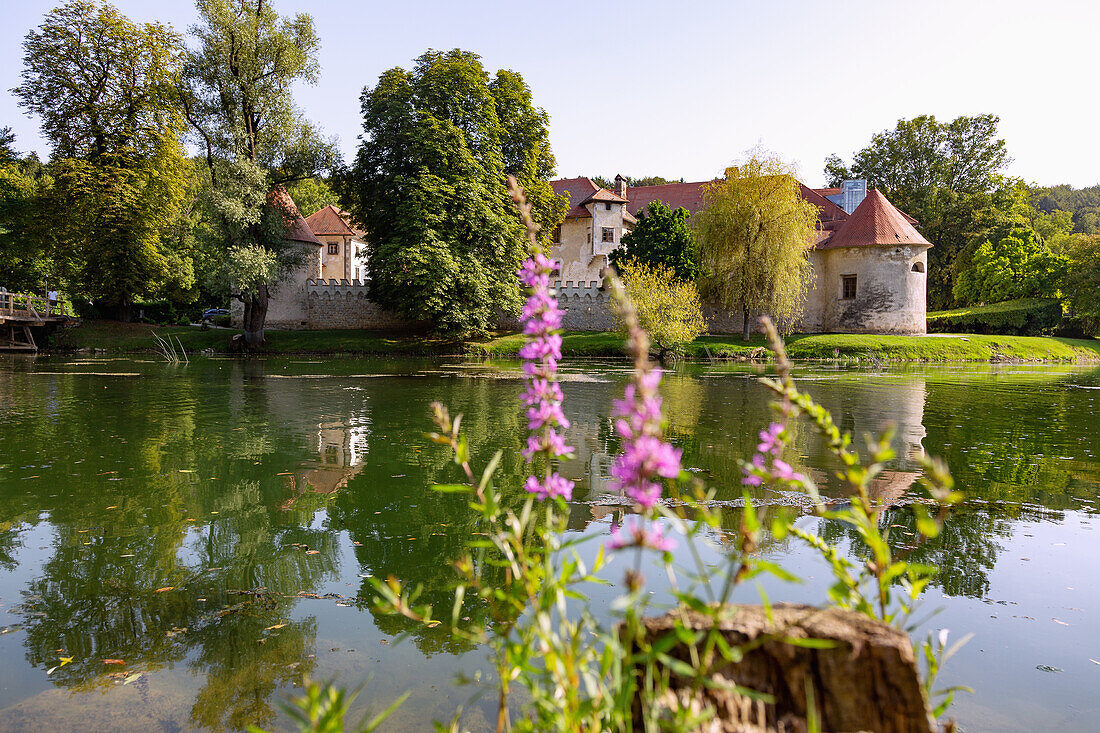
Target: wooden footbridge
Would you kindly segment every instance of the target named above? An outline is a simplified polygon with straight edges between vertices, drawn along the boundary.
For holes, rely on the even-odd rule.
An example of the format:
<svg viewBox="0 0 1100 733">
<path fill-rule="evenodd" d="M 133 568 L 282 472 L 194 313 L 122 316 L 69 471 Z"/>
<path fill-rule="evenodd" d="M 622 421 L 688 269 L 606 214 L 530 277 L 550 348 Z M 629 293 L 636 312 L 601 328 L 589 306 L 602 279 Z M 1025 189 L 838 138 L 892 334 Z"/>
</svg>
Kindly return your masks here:
<svg viewBox="0 0 1100 733">
<path fill-rule="evenodd" d="M 37 351 L 37 345 L 34 338 L 35 331 L 44 334 L 56 327 L 77 320 L 66 314 L 62 303 L 38 296 L 9 292 L 0 290 L 0 351 Z"/>
</svg>

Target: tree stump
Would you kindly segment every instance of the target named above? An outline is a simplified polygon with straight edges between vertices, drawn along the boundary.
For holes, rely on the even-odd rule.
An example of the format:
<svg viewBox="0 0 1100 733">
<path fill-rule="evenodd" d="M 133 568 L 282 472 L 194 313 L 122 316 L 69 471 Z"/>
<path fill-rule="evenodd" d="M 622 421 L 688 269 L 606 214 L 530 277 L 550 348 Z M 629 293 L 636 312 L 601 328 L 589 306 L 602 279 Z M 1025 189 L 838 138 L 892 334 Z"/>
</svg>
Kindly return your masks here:
<svg viewBox="0 0 1100 733">
<path fill-rule="evenodd" d="M 671 673 L 670 688 L 657 703 L 672 709 L 686 707 L 697 712 L 711 706 L 717 714 L 699 729 L 711 733 L 802 733 L 807 730 L 807 689 L 811 689 L 822 730 L 831 733 L 870 731 L 877 733 L 929 733 L 938 729 L 922 687 L 910 639 L 904 631 L 854 612 L 792 604 L 775 604 L 770 622 L 761 606 L 737 606 L 718 627 L 731 647 L 758 642 L 745 650 L 741 663 L 724 663 L 712 678 L 769 695 L 773 700 L 767 704 L 726 689 L 702 688 L 693 691 L 690 679 Z M 712 622 L 701 614 L 685 610 L 643 620 L 650 642 L 673 632 L 676 621 L 685 618 L 688 629 L 705 630 Z M 834 641 L 832 648 L 807 648 L 784 642 L 783 637 Z M 672 657 L 691 663 L 687 648 L 680 640 L 669 652 Z"/>
</svg>

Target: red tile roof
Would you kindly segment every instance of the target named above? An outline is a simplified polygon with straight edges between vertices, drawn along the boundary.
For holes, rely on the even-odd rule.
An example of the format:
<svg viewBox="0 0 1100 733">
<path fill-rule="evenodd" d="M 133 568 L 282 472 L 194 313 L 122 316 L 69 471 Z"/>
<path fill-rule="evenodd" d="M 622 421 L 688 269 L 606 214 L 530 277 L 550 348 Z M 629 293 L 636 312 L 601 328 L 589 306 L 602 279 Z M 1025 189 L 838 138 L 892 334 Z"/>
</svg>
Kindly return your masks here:
<svg viewBox="0 0 1100 733">
<path fill-rule="evenodd" d="M 914 227 L 903 213 L 891 204 L 881 192 L 871 188 L 866 197 L 827 242 L 818 245 L 819 248 L 828 248 L 879 245 L 931 245 Z"/>
<path fill-rule="evenodd" d="M 828 187 L 824 188 L 818 188 L 813 190 L 823 196 L 837 195 L 841 194 L 843 189 L 838 187 Z"/>
<path fill-rule="evenodd" d="M 683 207 L 693 214 L 704 206 L 703 187 L 708 182 L 696 182 L 694 183 L 677 183 L 640 187 L 628 187 L 626 192 L 629 203 L 628 208 L 630 212 L 636 215 L 654 201 L 662 201 L 674 210 Z"/>
<path fill-rule="evenodd" d="M 271 190 L 268 195 L 268 204 L 277 205 L 285 211 L 289 218 L 284 236 L 286 240 L 315 244 L 321 247 L 322 243 L 313 233 L 302 216 L 293 200 L 283 187 L 279 186 Z"/>
<path fill-rule="evenodd" d="M 348 236 L 355 236 L 355 233 L 341 215 L 340 209 L 330 204 L 304 219 L 314 235 L 321 236 L 327 235 Z"/>
<path fill-rule="evenodd" d="M 570 207 L 566 214 L 566 218 L 583 218 L 592 215 L 583 205 L 593 194 L 601 189 L 587 177 L 571 178 L 551 181 L 552 188 L 557 195 L 568 195 Z"/>
</svg>

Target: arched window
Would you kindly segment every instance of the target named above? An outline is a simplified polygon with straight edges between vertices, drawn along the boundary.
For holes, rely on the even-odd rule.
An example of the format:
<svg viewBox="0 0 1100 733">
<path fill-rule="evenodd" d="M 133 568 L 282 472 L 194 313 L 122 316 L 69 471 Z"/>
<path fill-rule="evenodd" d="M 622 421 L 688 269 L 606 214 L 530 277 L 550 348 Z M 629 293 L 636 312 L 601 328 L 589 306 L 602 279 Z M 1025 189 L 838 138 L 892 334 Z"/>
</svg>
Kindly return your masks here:
<svg viewBox="0 0 1100 733">
<path fill-rule="evenodd" d="M 923 262 L 918 261 L 913 264 L 911 268 L 912 272 L 923 273 L 925 272 L 925 266 Z"/>
</svg>

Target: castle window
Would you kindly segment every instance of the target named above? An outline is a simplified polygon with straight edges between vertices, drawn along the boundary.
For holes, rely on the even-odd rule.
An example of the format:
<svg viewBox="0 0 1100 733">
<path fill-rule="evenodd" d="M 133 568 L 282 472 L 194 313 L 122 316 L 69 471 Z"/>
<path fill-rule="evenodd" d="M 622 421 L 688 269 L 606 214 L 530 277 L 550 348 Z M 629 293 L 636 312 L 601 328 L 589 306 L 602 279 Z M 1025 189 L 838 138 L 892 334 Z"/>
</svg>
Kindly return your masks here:
<svg viewBox="0 0 1100 733">
<path fill-rule="evenodd" d="M 925 266 L 923 262 L 917 261 L 912 266 L 912 272 L 923 273 L 925 272 Z"/>
<path fill-rule="evenodd" d="M 553 230 L 552 241 L 555 244 L 561 244 L 561 225 L 559 225 Z"/>
<path fill-rule="evenodd" d="M 339 243 L 328 243 L 328 254 L 333 255 L 337 255 L 340 251 L 340 247 Z"/>
<path fill-rule="evenodd" d="M 605 243 L 614 243 L 614 229 L 610 227 L 603 227 L 601 241 Z"/>
<path fill-rule="evenodd" d="M 610 202 L 606 202 L 605 205 L 605 210 L 610 211 L 612 210 L 612 205 Z"/>
<path fill-rule="evenodd" d="M 857 275 L 841 275 L 842 285 L 842 299 L 855 299 L 857 290 Z"/>
</svg>

